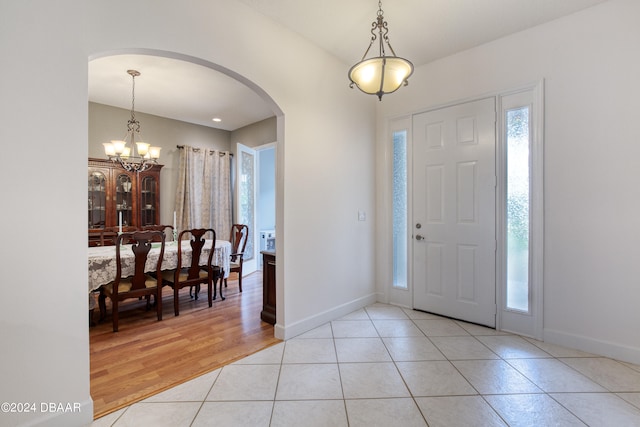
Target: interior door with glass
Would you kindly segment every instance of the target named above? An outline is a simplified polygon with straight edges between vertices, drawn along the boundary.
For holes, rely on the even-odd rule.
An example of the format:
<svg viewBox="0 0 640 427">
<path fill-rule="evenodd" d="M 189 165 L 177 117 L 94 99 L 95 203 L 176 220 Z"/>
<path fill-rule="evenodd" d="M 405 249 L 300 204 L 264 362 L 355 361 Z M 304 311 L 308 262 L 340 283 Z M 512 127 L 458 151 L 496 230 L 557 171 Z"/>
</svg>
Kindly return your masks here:
<svg viewBox="0 0 640 427">
<path fill-rule="evenodd" d="M 413 276 L 414 308 L 492 327 L 496 325 L 496 273 L 495 269 L 496 235 L 496 189 L 495 150 L 496 145 L 495 126 L 496 117 L 494 97 L 414 115 L 412 128 L 413 142 L 412 192 Z"/>
<path fill-rule="evenodd" d="M 238 143 L 236 146 L 236 208 L 235 223 L 244 224 L 248 226 L 249 230 L 246 247 L 243 260 L 243 275 L 249 274 L 257 270 L 256 239 L 256 184 L 257 158 L 255 150 L 242 144 Z"/>
</svg>

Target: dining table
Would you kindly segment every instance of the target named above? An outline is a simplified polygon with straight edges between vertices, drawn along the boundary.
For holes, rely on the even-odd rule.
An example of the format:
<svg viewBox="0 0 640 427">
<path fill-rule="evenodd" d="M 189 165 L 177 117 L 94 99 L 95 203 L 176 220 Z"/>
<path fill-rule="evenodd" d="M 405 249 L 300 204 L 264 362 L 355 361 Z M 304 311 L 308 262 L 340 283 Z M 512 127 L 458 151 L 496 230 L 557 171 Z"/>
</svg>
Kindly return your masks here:
<svg viewBox="0 0 640 427">
<path fill-rule="evenodd" d="M 116 254 L 116 246 L 97 246 L 88 248 L 88 275 L 89 309 L 94 309 L 96 304 L 92 293 L 102 286 L 114 281 L 117 273 Z M 221 268 L 223 273 L 223 277 L 227 278 L 229 274 L 231 246 L 229 241 L 216 239 L 212 264 Z M 162 270 L 172 270 L 177 268 L 178 260 L 178 241 L 165 242 L 164 254 L 162 260 Z M 130 244 L 121 246 L 122 278 L 134 275 L 135 257 Z M 151 272 L 156 270 L 158 260 L 160 256 L 160 243 L 153 243 L 145 265 L 145 272 Z M 190 266 L 192 250 L 189 240 L 184 240 L 181 245 L 182 257 L 182 265 Z M 206 266 L 213 240 L 207 239 L 201 253 L 199 264 Z"/>
</svg>

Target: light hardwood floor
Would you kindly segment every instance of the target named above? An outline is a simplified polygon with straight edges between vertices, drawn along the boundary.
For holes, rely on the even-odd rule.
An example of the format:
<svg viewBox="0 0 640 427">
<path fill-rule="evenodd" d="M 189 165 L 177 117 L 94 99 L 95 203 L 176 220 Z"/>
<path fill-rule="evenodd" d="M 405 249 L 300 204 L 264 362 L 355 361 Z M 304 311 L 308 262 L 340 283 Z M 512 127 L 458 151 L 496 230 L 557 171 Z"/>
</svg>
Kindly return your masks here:
<svg viewBox="0 0 640 427">
<path fill-rule="evenodd" d="M 261 321 L 260 314 L 262 307 L 262 274 L 258 272 L 243 278 L 243 292 L 239 294 L 237 280 L 228 280 L 228 288 L 224 289 L 226 301 L 214 300 L 212 309 L 208 307 L 206 289 L 201 290 L 199 301 L 190 299 L 188 288 L 181 290 L 180 315 L 175 318 L 173 308 L 173 290 L 165 287 L 163 299 L 163 320 L 158 323 L 154 309 L 145 312 L 145 300 L 128 300 L 120 306 L 119 332 L 113 334 L 109 303 L 106 320 L 90 329 L 90 379 L 91 393 L 94 403 L 94 418 L 97 418 L 251 354 L 279 342 L 273 335 L 273 326 Z"/>
</svg>

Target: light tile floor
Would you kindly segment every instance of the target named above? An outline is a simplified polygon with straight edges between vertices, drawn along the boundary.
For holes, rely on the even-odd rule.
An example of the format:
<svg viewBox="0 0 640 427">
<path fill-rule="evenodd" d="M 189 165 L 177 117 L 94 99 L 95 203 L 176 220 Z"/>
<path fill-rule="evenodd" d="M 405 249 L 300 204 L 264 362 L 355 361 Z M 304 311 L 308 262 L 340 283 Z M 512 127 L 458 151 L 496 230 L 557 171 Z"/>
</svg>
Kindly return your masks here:
<svg viewBox="0 0 640 427">
<path fill-rule="evenodd" d="M 383 304 L 374 304 L 295 338 L 271 347 L 239 361 L 94 421 L 93 427 L 112 426 L 234 426 L 329 426 L 540 426 L 640 426 L 640 366 L 616 361 L 454 320 Z"/>
</svg>

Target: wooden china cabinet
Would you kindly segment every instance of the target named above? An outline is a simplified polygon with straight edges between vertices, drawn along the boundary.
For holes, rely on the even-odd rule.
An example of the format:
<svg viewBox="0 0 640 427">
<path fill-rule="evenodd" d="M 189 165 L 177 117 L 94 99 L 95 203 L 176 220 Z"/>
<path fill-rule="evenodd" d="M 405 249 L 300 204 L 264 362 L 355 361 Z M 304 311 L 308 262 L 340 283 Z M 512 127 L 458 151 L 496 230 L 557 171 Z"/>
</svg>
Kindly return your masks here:
<svg viewBox="0 0 640 427">
<path fill-rule="evenodd" d="M 118 164 L 106 159 L 89 158 L 88 165 L 88 227 L 90 234 L 111 227 L 118 227 L 120 215 L 123 227 L 141 227 L 147 225 L 160 224 L 160 172 L 163 165 L 154 165 L 148 170 L 140 173 L 127 171 Z"/>
</svg>

